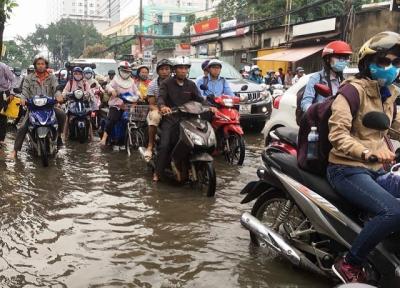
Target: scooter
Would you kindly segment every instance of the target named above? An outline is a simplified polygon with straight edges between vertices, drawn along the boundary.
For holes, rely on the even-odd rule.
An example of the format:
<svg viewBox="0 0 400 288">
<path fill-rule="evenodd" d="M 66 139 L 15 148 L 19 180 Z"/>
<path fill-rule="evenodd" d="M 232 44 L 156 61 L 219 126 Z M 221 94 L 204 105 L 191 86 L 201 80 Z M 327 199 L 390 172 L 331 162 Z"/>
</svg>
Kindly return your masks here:
<svg viewBox="0 0 400 288">
<path fill-rule="evenodd" d="M 191 101 L 173 110 L 172 115 L 164 115 L 164 117 L 170 117 L 174 114 L 181 119 L 179 123 L 179 138 L 176 144 L 172 150 L 170 167 L 165 171 L 168 177 L 175 180 L 180 180 L 178 175 L 187 175 L 190 184 L 202 192 L 204 189 L 207 196 L 212 198 L 215 194 L 216 186 L 216 177 L 212 154 L 216 146 L 216 137 L 214 131 L 209 122 L 201 118 L 201 114 L 209 112 L 209 108 L 203 106 L 201 103 Z M 156 148 L 153 154 L 153 159 L 147 163 L 155 170 L 158 157 L 158 150 L 160 143 L 160 132 L 159 130 L 156 139 Z M 144 160 L 146 147 L 140 147 L 139 150 Z"/>
<path fill-rule="evenodd" d="M 67 121 L 69 121 L 69 135 L 70 139 L 77 140 L 81 143 L 83 143 L 87 141 L 89 137 L 90 129 L 91 122 L 89 116 L 91 112 L 88 101 L 85 97 L 84 92 L 79 89 L 67 95 L 68 99 L 67 106 Z"/>
<path fill-rule="evenodd" d="M 279 147 L 275 147 L 272 142 L 262 154 L 263 166 L 258 169 L 257 174 L 260 180 L 249 183 L 240 193 L 247 196 L 240 203 L 247 203 L 256 200 L 251 213 L 244 213 L 241 218 L 242 225 L 250 231 L 251 241 L 256 245 L 268 247 L 287 260 L 295 266 L 329 277 L 334 277 L 331 268 L 336 258 L 341 257 L 349 248 L 354 239 L 360 232 L 367 215 L 359 211 L 335 192 L 326 179 L 302 170 L 298 167 L 296 156 L 285 152 Z M 400 287 L 400 248 L 399 244 L 400 233 L 390 236 L 374 249 L 368 258 L 368 264 L 365 268 L 370 282 L 381 287 Z M 383 112 L 371 112 L 363 118 L 363 125 L 369 128 L 382 131 L 390 129 L 390 120 Z M 396 152 L 396 161 L 400 161 L 400 152 Z M 377 157 L 373 156 L 368 160 L 372 162 L 377 161 Z"/>
<path fill-rule="evenodd" d="M 55 99 L 45 96 L 35 96 L 27 100 L 28 111 L 29 115 L 28 138 L 29 147 L 33 154 L 41 158 L 43 166 L 47 167 L 49 164 L 49 157 L 54 157 L 58 150 L 57 147 L 58 125 L 54 109 L 56 103 Z"/>
<path fill-rule="evenodd" d="M 222 95 L 217 97 L 209 91 L 209 95 L 207 98 L 210 103 L 218 109 L 214 115 L 211 122 L 217 137 L 217 146 L 215 152 L 218 154 L 223 154 L 228 163 L 234 165 L 242 165 L 245 157 L 245 148 L 244 133 L 242 128 L 240 125 L 240 115 L 238 109 L 240 101 L 240 98 L 235 96 Z M 207 91 L 208 89 L 205 85 L 201 84 L 200 89 Z M 244 91 L 247 90 L 247 84 L 240 90 Z"/>
</svg>

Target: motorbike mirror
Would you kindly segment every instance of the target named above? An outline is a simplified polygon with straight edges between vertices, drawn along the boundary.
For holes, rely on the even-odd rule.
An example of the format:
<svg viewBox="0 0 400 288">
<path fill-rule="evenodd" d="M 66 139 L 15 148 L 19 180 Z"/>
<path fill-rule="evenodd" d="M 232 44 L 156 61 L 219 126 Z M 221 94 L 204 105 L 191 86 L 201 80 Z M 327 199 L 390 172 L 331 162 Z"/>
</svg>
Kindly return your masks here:
<svg viewBox="0 0 400 288">
<path fill-rule="evenodd" d="M 96 87 L 96 83 L 92 83 L 90 87 L 91 88 L 95 88 Z"/>
<path fill-rule="evenodd" d="M 241 87 L 241 91 L 246 91 L 248 89 L 248 85 L 244 85 Z"/>
<path fill-rule="evenodd" d="M 325 97 L 331 96 L 332 94 L 332 92 L 329 86 L 319 83 L 314 85 L 314 88 L 317 93 Z"/>
<path fill-rule="evenodd" d="M 20 88 L 13 88 L 13 92 L 16 94 L 18 94 L 22 93 L 22 89 Z"/>
<path fill-rule="evenodd" d="M 207 86 L 203 84 L 201 84 L 200 87 L 200 89 L 204 91 L 208 90 Z"/>
<path fill-rule="evenodd" d="M 368 113 L 363 117 L 362 122 L 363 125 L 368 128 L 380 131 L 388 130 L 390 127 L 390 120 L 388 116 L 385 113 L 376 111 L 373 111 Z"/>
</svg>

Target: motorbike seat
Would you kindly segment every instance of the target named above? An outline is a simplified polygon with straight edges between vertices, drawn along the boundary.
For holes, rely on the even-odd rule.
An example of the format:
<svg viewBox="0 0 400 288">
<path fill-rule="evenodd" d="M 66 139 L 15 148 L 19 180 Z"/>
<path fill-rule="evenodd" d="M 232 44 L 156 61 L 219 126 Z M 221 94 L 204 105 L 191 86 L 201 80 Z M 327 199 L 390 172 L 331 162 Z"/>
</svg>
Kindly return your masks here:
<svg viewBox="0 0 400 288">
<path fill-rule="evenodd" d="M 313 174 L 300 169 L 298 166 L 296 156 L 284 153 L 274 153 L 269 157 L 277 164 L 278 164 L 282 171 L 283 172 L 294 179 L 307 187 L 316 193 L 323 197 L 334 205 L 347 214 L 354 215 L 354 207 L 334 190 L 326 179 L 318 175 Z"/>
<path fill-rule="evenodd" d="M 297 147 L 298 129 L 294 128 L 286 127 L 280 127 L 274 130 L 275 134 L 275 135 L 285 142 L 286 142 L 296 148 Z"/>
</svg>

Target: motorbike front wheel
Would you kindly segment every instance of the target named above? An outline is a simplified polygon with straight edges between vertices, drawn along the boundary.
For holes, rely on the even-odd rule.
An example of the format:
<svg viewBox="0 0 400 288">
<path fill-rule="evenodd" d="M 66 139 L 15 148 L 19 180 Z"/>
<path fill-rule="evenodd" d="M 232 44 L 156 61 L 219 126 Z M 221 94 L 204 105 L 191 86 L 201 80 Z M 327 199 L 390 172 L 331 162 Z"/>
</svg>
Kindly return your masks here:
<svg viewBox="0 0 400 288">
<path fill-rule="evenodd" d="M 78 137 L 80 144 L 85 143 L 88 138 L 88 134 L 87 129 L 86 127 L 80 127 L 82 128 L 78 128 Z"/>
<path fill-rule="evenodd" d="M 196 169 L 198 180 L 198 186 L 201 191 L 205 191 L 207 196 L 208 197 L 212 197 L 215 195 L 216 187 L 216 176 L 215 169 L 213 163 L 214 162 L 200 162 L 196 164 Z"/>
<path fill-rule="evenodd" d="M 38 141 L 41 157 L 42 163 L 44 167 L 48 167 L 49 163 L 48 158 L 49 158 L 48 151 L 47 146 L 48 148 L 47 142 L 48 144 L 48 138 L 40 138 Z"/>
<path fill-rule="evenodd" d="M 241 135 L 234 133 L 236 134 L 229 134 L 228 138 L 226 139 L 225 140 L 225 157 L 228 163 L 232 165 L 242 165 L 244 161 L 245 155 L 245 144 L 244 139 Z"/>
</svg>

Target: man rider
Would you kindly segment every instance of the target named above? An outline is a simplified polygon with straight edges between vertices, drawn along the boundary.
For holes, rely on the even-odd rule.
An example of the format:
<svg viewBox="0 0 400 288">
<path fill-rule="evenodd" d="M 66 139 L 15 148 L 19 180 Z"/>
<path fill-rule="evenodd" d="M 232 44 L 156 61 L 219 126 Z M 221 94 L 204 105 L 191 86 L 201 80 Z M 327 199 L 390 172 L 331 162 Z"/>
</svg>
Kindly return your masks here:
<svg viewBox="0 0 400 288">
<path fill-rule="evenodd" d="M 162 114 L 165 115 L 172 112 L 171 108 L 175 108 L 184 104 L 190 101 L 205 103 L 204 99 L 201 95 L 195 83 L 187 78 L 191 64 L 190 59 L 184 56 L 180 56 L 175 59 L 173 68 L 176 75 L 161 82 L 158 100 L 158 105 Z M 158 160 L 156 164 L 156 170 L 157 176 L 164 176 L 164 170 L 168 165 L 170 158 L 170 152 L 177 140 L 179 129 L 179 119 L 173 115 L 169 115 L 168 117 L 164 117 L 160 125 L 161 129 L 161 135 Z M 182 177 L 178 175 L 178 181 L 182 181 Z"/>
<path fill-rule="evenodd" d="M 89 103 L 93 102 L 94 97 L 89 84 L 84 77 L 82 68 L 80 67 L 74 67 L 72 71 L 72 79 L 69 80 L 66 85 L 62 93 L 62 95 L 65 102 L 69 96 L 67 95 L 77 90 L 81 90 L 84 92 L 84 96 L 87 101 L 89 101 Z M 71 119 L 70 120 L 67 116 L 68 122 L 67 120 L 65 124 L 64 133 L 65 137 L 69 136 L 68 135 L 69 129 L 69 123 Z M 90 131 L 89 134 L 91 139 L 93 138 L 92 127 L 90 127 Z"/>
<path fill-rule="evenodd" d="M 10 93 L 10 89 L 15 85 L 16 80 L 14 75 L 9 67 L 5 64 L 0 62 L 0 110 L 6 110 L 7 104 L 11 99 Z M 0 114 L 0 145 L 3 145 L 6 136 L 7 128 L 7 116 Z"/>
<path fill-rule="evenodd" d="M 35 72 L 28 75 L 24 79 L 21 97 L 21 105 L 26 105 L 26 100 L 37 95 L 43 95 L 56 98 L 57 102 L 64 102 L 60 91 L 57 91 L 58 82 L 56 76 L 47 72 L 47 69 L 49 65 L 49 61 L 42 54 L 35 57 L 33 64 L 35 69 Z M 21 150 L 23 142 L 28 131 L 29 123 L 29 113 L 26 113 L 20 128 L 18 129 L 14 146 L 14 150 L 11 155 L 12 159 L 17 157 L 17 152 Z M 57 141 L 58 146 L 62 146 L 62 141 L 61 137 L 64 127 L 66 116 L 63 110 L 55 106 L 54 109 L 58 124 L 58 133 L 59 133 Z"/>
<path fill-rule="evenodd" d="M 207 69 L 209 72 L 208 76 L 198 79 L 196 83 L 201 92 L 203 97 L 206 97 L 212 94 L 216 97 L 223 95 L 235 96 L 231 88 L 229 82 L 225 78 L 220 76 L 222 67 L 222 62 L 216 59 L 214 59 L 209 61 L 207 65 Z M 208 90 L 202 90 L 201 87 L 202 85 L 206 87 Z"/>
<path fill-rule="evenodd" d="M 147 122 L 149 126 L 149 142 L 144 156 L 147 162 L 151 160 L 155 141 L 155 137 L 157 132 L 157 128 L 160 122 L 161 118 L 157 105 L 157 101 L 159 94 L 159 90 L 161 82 L 170 77 L 172 71 L 173 63 L 167 59 L 162 59 L 157 63 L 156 70 L 158 77 L 152 80 L 149 85 L 147 94 L 147 98 L 150 106 L 150 111 L 148 115 Z M 154 175 L 154 181 L 159 181 L 156 172 Z"/>
<path fill-rule="evenodd" d="M 344 69 L 348 66 L 352 50 L 349 44 L 343 41 L 333 41 L 326 45 L 322 53 L 323 69 L 311 76 L 307 84 L 301 103 L 301 110 L 305 113 L 313 103 L 319 103 L 324 101 L 326 97 L 317 94 L 315 90 L 314 85 L 319 83 L 327 85 L 331 89 L 332 95 L 336 95 L 339 88 L 340 84 L 344 79 L 343 74 Z"/>
<path fill-rule="evenodd" d="M 251 68 L 250 75 L 248 79 L 249 80 L 258 84 L 262 84 L 264 81 L 260 71 L 260 69 L 257 65 L 253 65 Z"/>
<path fill-rule="evenodd" d="M 126 61 L 119 62 L 118 73 L 113 79 L 106 87 L 107 93 L 111 96 L 108 102 L 109 107 L 108 119 L 102 139 L 100 143 L 103 146 L 105 146 L 107 141 L 108 135 L 111 135 L 112 130 L 114 126 L 119 120 L 122 116 L 124 103 L 122 99 L 117 96 L 128 93 L 132 96 L 135 96 L 136 100 L 139 100 L 139 92 L 137 87 L 131 77 L 131 68 L 130 64 Z"/>
</svg>

